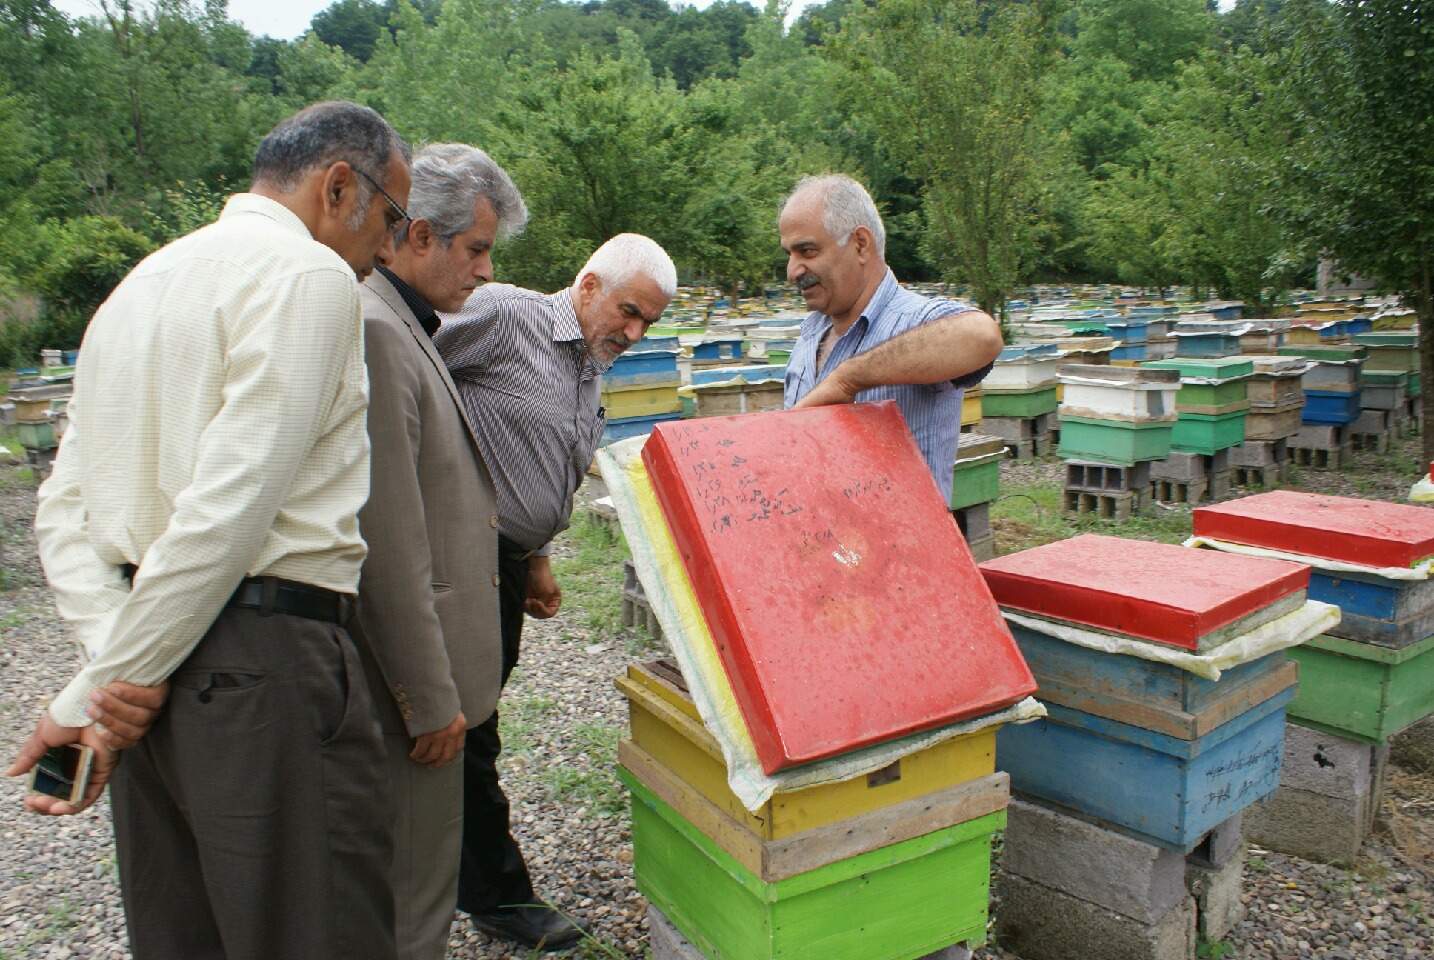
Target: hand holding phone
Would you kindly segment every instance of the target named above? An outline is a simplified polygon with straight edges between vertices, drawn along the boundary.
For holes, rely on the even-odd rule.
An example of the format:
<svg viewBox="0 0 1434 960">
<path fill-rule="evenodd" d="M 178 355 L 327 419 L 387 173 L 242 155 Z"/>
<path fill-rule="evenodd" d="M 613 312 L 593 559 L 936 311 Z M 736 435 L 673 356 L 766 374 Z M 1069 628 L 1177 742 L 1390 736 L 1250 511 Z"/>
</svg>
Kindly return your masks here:
<svg viewBox="0 0 1434 960">
<path fill-rule="evenodd" d="M 90 771 L 95 752 L 90 747 L 75 743 L 48 748 L 33 768 L 30 787 L 33 793 L 51 797 L 77 807 L 82 801 L 88 786 Z"/>
<path fill-rule="evenodd" d="M 101 795 L 117 762 L 118 754 L 108 747 L 93 726 L 77 727 L 62 727 L 46 711 L 6 773 L 9 777 L 28 773 L 39 764 L 51 748 L 63 748 L 71 744 L 83 746 L 90 751 L 88 783 L 78 791 L 78 799 L 61 798 L 51 794 L 35 792 L 25 798 L 25 807 L 33 812 L 50 815 L 67 815 L 77 813 L 91 805 Z M 57 769 L 63 774 L 66 764 L 61 764 Z M 71 788 L 71 797 L 77 793 Z"/>
</svg>

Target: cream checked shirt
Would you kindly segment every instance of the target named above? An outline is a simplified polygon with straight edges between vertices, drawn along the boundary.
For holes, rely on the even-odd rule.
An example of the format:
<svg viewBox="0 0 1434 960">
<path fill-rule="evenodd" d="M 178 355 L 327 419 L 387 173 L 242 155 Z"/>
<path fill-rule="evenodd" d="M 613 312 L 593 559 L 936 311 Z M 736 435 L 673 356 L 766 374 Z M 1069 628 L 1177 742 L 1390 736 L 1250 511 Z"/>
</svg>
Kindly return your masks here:
<svg viewBox="0 0 1434 960">
<path fill-rule="evenodd" d="M 148 686 L 166 679 L 193 650 L 245 575 L 273 575 L 345 593 L 355 593 L 365 550 L 356 517 L 368 494 L 367 388 L 358 284 L 340 255 L 311 238 L 302 221 L 281 204 L 251 193 L 230 198 L 219 221 L 159 250 L 136 267 L 95 315 L 84 338 L 66 432 L 49 480 L 40 488 L 36 527 L 40 555 L 60 612 L 92 658 L 50 706 L 61 726 L 85 726 L 89 692 L 117 679 Z M 140 568 L 132 587 L 120 570 L 127 562 Z"/>
</svg>

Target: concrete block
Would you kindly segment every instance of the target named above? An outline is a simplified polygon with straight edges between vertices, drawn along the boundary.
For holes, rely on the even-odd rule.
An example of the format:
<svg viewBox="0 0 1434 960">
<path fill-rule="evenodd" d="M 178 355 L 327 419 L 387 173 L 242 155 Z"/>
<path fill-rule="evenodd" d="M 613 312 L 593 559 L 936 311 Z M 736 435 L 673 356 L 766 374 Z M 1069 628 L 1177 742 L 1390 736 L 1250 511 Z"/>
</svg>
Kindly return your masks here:
<svg viewBox="0 0 1434 960">
<path fill-rule="evenodd" d="M 1288 460 L 1289 440 L 1264 441 L 1248 440 L 1240 446 L 1230 448 L 1231 467 L 1263 467 L 1280 464 Z"/>
<path fill-rule="evenodd" d="M 982 428 L 986 433 L 1003 438 L 1009 445 L 1030 440 L 1040 433 L 1048 432 L 1049 427 L 1044 425 L 1046 418 L 996 417 L 983 417 Z M 1043 429 L 1037 430 L 1037 420 L 1042 420 Z"/>
<path fill-rule="evenodd" d="M 1264 467 L 1237 466 L 1231 469 L 1232 484 L 1237 487 L 1272 489 L 1279 486 L 1285 481 L 1288 471 L 1288 464 L 1283 463 Z"/>
<path fill-rule="evenodd" d="M 1209 500 L 1216 502 L 1230 498 L 1233 482 L 1233 470 L 1228 468 L 1222 472 L 1213 472 L 1209 474 L 1206 494 Z"/>
<path fill-rule="evenodd" d="M 1067 489 L 1064 493 L 1064 511 L 1081 514 L 1091 513 L 1102 519 L 1122 521 L 1128 519 L 1133 514 L 1138 513 L 1144 501 L 1142 496 L 1134 492 L 1119 494 L 1103 494 Z"/>
<path fill-rule="evenodd" d="M 1243 850 L 1242 816 L 1237 814 L 1219 825 L 1206 836 L 1192 853 L 1187 856 L 1187 861 L 1200 866 L 1213 868 L 1224 866 L 1241 854 Z"/>
<path fill-rule="evenodd" d="M 1211 476 L 1228 472 L 1233 464 L 1233 452 L 1239 446 L 1223 448 L 1216 451 L 1208 457 L 1207 470 Z"/>
<path fill-rule="evenodd" d="M 1366 797 L 1372 788 L 1372 777 L 1378 764 L 1376 758 L 1381 748 L 1287 722 L 1280 781 L 1282 786 L 1289 786 L 1339 799 L 1354 800 Z"/>
<path fill-rule="evenodd" d="M 1176 451 L 1172 451 L 1165 460 L 1152 462 L 1151 475 L 1156 480 L 1164 479 L 1189 482 L 1205 481 L 1209 470 L 1208 459 L 1205 455 Z"/>
<path fill-rule="evenodd" d="M 1143 493 L 1149 488 L 1151 480 L 1151 461 L 1143 461 L 1128 467 L 1091 461 L 1069 460 L 1065 463 L 1067 468 L 1066 488 L 1101 493 L 1123 493 L 1130 492 Z"/>
<path fill-rule="evenodd" d="M 1307 449 L 1339 450 L 1346 443 L 1347 430 L 1345 427 L 1326 425 L 1305 424 L 1290 441 L 1291 447 Z"/>
<path fill-rule="evenodd" d="M 1041 884 L 1144 923 L 1158 922 L 1186 896 L 1186 864 L 1181 854 L 1137 840 L 1042 806 L 1013 798 L 1009 803 L 1001 869 L 1023 877 L 1038 878 Z"/>
<path fill-rule="evenodd" d="M 1384 432 L 1374 433 L 1351 432 L 1350 437 L 1350 445 L 1352 450 L 1356 452 L 1364 451 L 1366 452 L 1383 453 L 1387 451 L 1389 442 L 1389 434 Z"/>
<path fill-rule="evenodd" d="M 1153 481 L 1153 499 L 1161 503 L 1198 503 L 1208 499 L 1209 485 L 1206 480 L 1183 481 L 1164 478 L 1159 478 Z"/>
<path fill-rule="evenodd" d="M 666 644 L 664 632 L 654 612 L 645 597 L 636 595 L 625 591 L 622 597 L 622 607 L 621 612 L 623 625 L 639 633 L 646 633 L 659 643 Z"/>
<path fill-rule="evenodd" d="M 1238 856 L 1231 859 L 1221 867 L 1209 867 L 1187 860 L 1186 880 L 1187 886 L 1196 906 L 1196 929 L 1198 935 L 1208 941 L 1223 940 L 1245 916 L 1247 911 L 1242 899 L 1244 856 Z"/>
<path fill-rule="evenodd" d="M 969 542 L 982 539 L 992 535 L 989 512 L 990 508 L 990 502 L 982 502 L 952 512 L 956 519 L 959 529 Z"/>
<path fill-rule="evenodd" d="M 1188 895 L 1155 924 L 1146 924 L 1016 875 L 1002 872 L 995 879 L 998 903 L 994 911 L 996 939 L 1002 948 L 1027 960 L 1192 960 L 1195 954 L 1196 911 L 1194 901 Z"/>
<path fill-rule="evenodd" d="M 1269 798 L 1244 810 L 1244 833 L 1251 842 L 1265 848 L 1309 860 L 1335 864 L 1349 868 L 1355 866 L 1362 843 L 1369 830 L 1373 810 L 1369 803 L 1336 798 L 1289 786 L 1282 786 Z"/>
<path fill-rule="evenodd" d="M 1296 444 L 1291 446 L 1291 462 L 1300 467 L 1311 469 L 1339 469 L 1348 462 L 1353 452 L 1351 443 L 1346 439 L 1339 448 L 1306 447 Z"/>
<path fill-rule="evenodd" d="M 996 547 L 994 535 L 989 533 L 986 537 L 969 540 L 968 546 L 972 553 L 973 557 L 978 563 L 996 558 Z"/>
</svg>

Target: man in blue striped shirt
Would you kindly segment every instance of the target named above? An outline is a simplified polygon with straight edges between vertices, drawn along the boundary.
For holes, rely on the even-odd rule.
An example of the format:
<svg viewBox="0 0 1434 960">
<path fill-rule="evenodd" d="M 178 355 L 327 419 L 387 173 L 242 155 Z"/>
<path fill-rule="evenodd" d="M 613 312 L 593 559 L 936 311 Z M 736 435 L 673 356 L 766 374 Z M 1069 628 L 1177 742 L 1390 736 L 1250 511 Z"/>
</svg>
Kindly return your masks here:
<svg viewBox="0 0 1434 960">
<path fill-rule="evenodd" d="M 872 199 L 860 184 L 843 174 L 804 178 L 785 201 L 779 219 L 780 243 L 789 256 L 787 272 L 812 312 L 804 321 L 787 367 L 784 398 L 786 407 L 891 399 L 897 402 L 921 449 L 944 498 L 950 499 L 964 388 L 976 384 L 988 374 L 1003 345 L 999 327 L 990 316 L 963 303 L 943 298 L 927 298 L 901 287 L 884 260 L 885 230 Z"/>
</svg>

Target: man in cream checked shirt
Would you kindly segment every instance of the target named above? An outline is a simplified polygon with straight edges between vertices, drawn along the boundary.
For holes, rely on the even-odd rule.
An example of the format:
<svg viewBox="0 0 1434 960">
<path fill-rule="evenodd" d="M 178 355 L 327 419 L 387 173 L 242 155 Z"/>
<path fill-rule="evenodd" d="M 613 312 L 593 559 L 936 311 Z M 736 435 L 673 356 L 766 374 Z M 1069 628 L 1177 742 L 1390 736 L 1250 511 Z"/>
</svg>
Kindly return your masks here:
<svg viewBox="0 0 1434 960">
<path fill-rule="evenodd" d="M 95 748 L 94 778 L 80 805 L 31 796 L 26 806 L 39 813 L 70 814 L 92 803 L 109 782 L 130 945 L 137 960 L 213 957 L 252 960 L 394 957 L 393 910 L 387 871 L 392 842 L 384 750 L 368 685 L 346 628 L 366 551 L 356 517 L 368 494 L 367 392 L 358 283 L 407 217 L 408 148 L 378 113 L 352 103 L 314 104 L 276 126 L 256 151 L 251 192 L 233 195 L 219 220 L 153 253 L 130 273 L 95 315 L 84 338 L 67 431 L 36 513 L 38 548 L 58 606 L 90 658 L 44 713 L 9 773 L 29 770 L 48 747 L 78 742 Z M 116 680 L 169 693 L 158 714 L 128 726 L 107 690 Z M 114 731 L 129 731 L 132 748 L 116 754 Z"/>
</svg>

